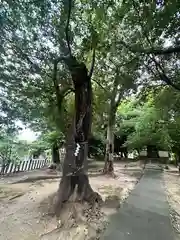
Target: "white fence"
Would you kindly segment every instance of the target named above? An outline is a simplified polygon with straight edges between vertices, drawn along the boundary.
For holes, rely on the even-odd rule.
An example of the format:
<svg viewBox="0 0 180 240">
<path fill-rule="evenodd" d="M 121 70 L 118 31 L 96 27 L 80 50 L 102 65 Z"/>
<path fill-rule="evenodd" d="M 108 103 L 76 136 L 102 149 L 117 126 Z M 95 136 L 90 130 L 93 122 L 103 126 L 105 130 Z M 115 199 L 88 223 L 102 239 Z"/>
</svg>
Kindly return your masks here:
<svg viewBox="0 0 180 240">
<path fill-rule="evenodd" d="M 4 166 L 0 165 L 0 175 L 3 175 L 13 173 L 28 171 L 36 169 L 39 169 L 44 167 L 48 165 L 49 163 L 49 162 L 48 158 L 38 158 L 40 159 L 35 159 L 23 160 L 17 163 L 12 163 L 7 164 Z"/>
<path fill-rule="evenodd" d="M 159 157 L 162 158 L 169 158 L 169 152 L 167 151 L 158 151 Z M 146 157 L 147 155 L 147 151 L 143 150 L 145 151 L 141 151 L 139 155 L 142 157 Z"/>
</svg>

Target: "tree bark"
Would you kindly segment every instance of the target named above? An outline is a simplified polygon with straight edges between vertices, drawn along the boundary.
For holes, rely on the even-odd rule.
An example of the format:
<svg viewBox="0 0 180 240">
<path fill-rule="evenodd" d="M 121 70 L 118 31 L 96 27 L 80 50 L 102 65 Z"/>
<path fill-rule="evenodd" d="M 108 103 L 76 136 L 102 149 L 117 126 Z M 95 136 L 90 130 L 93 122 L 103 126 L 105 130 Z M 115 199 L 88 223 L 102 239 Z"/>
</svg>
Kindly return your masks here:
<svg viewBox="0 0 180 240">
<path fill-rule="evenodd" d="M 147 157 L 150 158 L 159 158 L 158 150 L 156 146 L 150 145 L 148 145 L 147 148 Z"/>
<path fill-rule="evenodd" d="M 60 160 L 59 147 L 56 142 L 55 142 L 52 147 L 52 163 L 49 167 L 49 169 L 55 169 L 53 170 L 57 169 L 55 170 L 61 170 L 60 164 Z"/>
<path fill-rule="evenodd" d="M 89 183 L 87 172 L 88 141 L 91 129 L 92 107 L 92 91 L 91 80 L 88 74 L 86 66 L 82 63 L 77 62 L 75 58 L 71 58 L 70 61 L 66 62 L 68 66 L 71 73 L 75 91 L 75 115 L 71 127 L 70 127 L 66 143 L 66 153 L 64 161 L 63 170 L 63 175 L 59 186 L 58 195 L 58 199 L 56 205 L 56 215 L 58 216 L 62 207 L 62 204 L 67 201 L 72 195 L 76 195 L 76 200 L 87 201 L 93 203 L 101 199 L 99 195 L 93 191 Z"/>
<path fill-rule="evenodd" d="M 105 159 L 105 163 L 103 172 L 106 174 L 113 174 L 114 172 L 114 168 L 113 164 L 114 160 L 114 132 L 115 116 L 115 111 L 111 111 L 111 115 L 110 113 L 109 118 L 107 129 L 107 133 L 106 148 Z"/>
<path fill-rule="evenodd" d="M 180 170 L 180 151 L 179 150 L 175 152 L 175 157 L 176 167 L 179 167 L 179 172 Z"/>
<path fill-rule="evenodd" d="M 178 157 L 177 164 L 179 172 L 180 174 L 180 151 L 178 151 L 177 155 Z"/>
<path fill-rule="evenodd" d="M 60 164 L 60 159 L 59 148 L 55 142 L 52 147 L 52 162 L 56 164 Z"/>
<path fill-rule="evenodd" d="M 106 145 L 105 162 L 104 169 L 103 171 L 106 175 L 107 173 L 111 174 L 114 174 L 113 160 L 114 150 L 114 130 L 116 114 L 117 109 L 123 94 L 123 91 L 119 91 L 118 88 L 120 81 L 121 78 L 120 77 L 118 68 L 117 67 L 114 80 L 113 87 L 111 94 L 109 110 L 108 122 L 107 131 L 107 141 Z"/>
</svg>

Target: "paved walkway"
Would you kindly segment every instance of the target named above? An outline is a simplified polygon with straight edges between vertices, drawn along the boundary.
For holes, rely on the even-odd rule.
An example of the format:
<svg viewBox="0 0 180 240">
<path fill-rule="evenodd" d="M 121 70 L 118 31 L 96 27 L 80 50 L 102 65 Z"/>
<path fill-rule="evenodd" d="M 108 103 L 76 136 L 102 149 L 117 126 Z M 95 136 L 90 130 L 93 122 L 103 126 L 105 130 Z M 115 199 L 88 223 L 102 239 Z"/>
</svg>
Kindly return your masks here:
<svg viewBox="0 0 180 240">
<path fill-rule="evenodd" d="M 170 221 L 169 214 L 168 205 L 162 183 L 162 172 L 158 170 L 152 169 L 145 169 L 145 173 L 140 181 L 129 197 L 126 203 L 121 207 L 120 212 L 112 216 L 111 222 L 103 236 L 102 240 L 153 240 L 174 240 L 175 238 L 173 230 Z"/>
</svg>

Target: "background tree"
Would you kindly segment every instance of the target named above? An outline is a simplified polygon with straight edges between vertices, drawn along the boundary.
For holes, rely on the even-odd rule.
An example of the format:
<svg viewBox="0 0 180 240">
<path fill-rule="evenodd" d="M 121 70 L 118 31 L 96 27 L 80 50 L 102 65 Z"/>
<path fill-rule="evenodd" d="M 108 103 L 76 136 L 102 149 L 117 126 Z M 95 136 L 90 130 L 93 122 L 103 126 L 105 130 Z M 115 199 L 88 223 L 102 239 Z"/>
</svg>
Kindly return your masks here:
<svg viewBox="0 0 180 240">
<path fill-rule="evenodd" d="M 111 1 L 83 1 L 79 0 L 71 1 L 48 0 L 39 2 L 16 1 L 10 4 L 8 0 L 3 2 L 0 21 L 1 47 L 0 85 L 2 102 L 0 106 L 5 116 L 0 116 L 3 122 L 9 115 L 12 122 L 18 119 L 28 124 L 35 130 L 40 131 L 45 136 L 55 132 L 52 148 L 57 152 L 57 143 L 66 135 L 66 154 L 63 171 L 63 177 L 60 185 L 58 207 L 69 198 L 76 189 L 79 197 L 90 202 L 97 200 L 99 196 L 93 192 L 89 183 L 86 170 L 88 149 L 88 142 L 91 130 L 92 119 L 91 114 L 93 110 L 94 120 L 92 130 L 98 132 L 102 141 L 105 137 L 103 133 L 107 130 L 107 139 L 105 172 L 113 172 L 113 140 L 114 132 L 123 131 L 123 127 L 131 120 L 132 127 L 125 130 L 129 131 L 127 142 L 128 146 L 140 148 L 145 144 L 150 145 L 153 141 L 158 146 L 171 148 L 172 138 L 175 146 L 176 139 L 172 130 L 178 123 L 177 115 L 178 111 L 171 106 L 166 110 L 163 104 L 159 103 L 158 96 L 162 101 L 163 91 L 171 91 L 171 87 L 178 90 L 179 75 L 178 52 L 179 27 L 178 23 L 179 9 L 179 3 L 175 1 L 166 3 L 139 1 L 123 2 Z M 131 107 L 136 112 L 136 116 L 128 115 L 124 118 L 118 110 L 120 122 L 116 123 L 116 112 L 121 101 L 129 97 L 136 88 L 141 98 L 139 102 Z M 171 43 L 171 51 L 164 47 L 168 42 Z M 92 87 L 97 95 L 92 99 Z M 147 89 L 143 95 L 142 89 Z M 99 100 L 104 100 L 104 103 L 99 103 Z M 73 115 L 73 124 L 70 124 Z M 96 67 L 93 75 L 94 65 Z M 171 121 L 171 126 L 167 123 Z"/>
<path fill-rule="evenodd" d="M 1 128 L 0 137 L 0 157 L 1 173 L 5 172 L 4 171 L 4 168 L 10 164 L 11 162 L 14 163 L 18 163 L 24 156 L 28 154 L 30 147 L 26 142 L 18 140 L 16 137 L 17 131 L 15 131 L 15 127 L 13 126 L 8 126 Z"/>
<path fill-rule="evenodd" d="M 174 92 L 174 90 L 167 87 L 161 88 L 159 90 L 155 89 L 153 91 L 150 87 L 149 91 L 143 92 L 139 95 L 139 100 L 136 96 L 136 100 L 132 98 L 122 103 L 118 109 L 118 121 L 116 125 L 116 134 L 121 135 L 125 134 L 127 137 L 127 142 L 124 144 L 127 145 L 129 149 L 135 149 L 140 150 L 147 147 L 149 157 L 157 157 L 157 150 L 166 150 L 175 152 L 178 157 L 179 145 L 179 133 L 178 129 L 179 119 L 179 107 L 178 103 L 179 99 L 179 92 Z"/>
<path fill-rule="evenodd" d="M 144 58 L 143 72 L 146 70 L 150 76 L 156 80 L 160 80 L 175 89 L 180 90 L 179 79 L 179 69 L 178 65 L 179 55 L 179 31 L 178 16 L 180 8 L 179 1 L 175 0 L 170 2 L 158 2 L 134 1 L 134 0 L 125 4 L 126 8 L 131 9 L 124 20 L 127 30 L 131 34 L 124 34 L 119 43 L 121 47 L 123 46 L 136 55 L 137 54 L 141 53 L 142 58 Z"/>
</svg>

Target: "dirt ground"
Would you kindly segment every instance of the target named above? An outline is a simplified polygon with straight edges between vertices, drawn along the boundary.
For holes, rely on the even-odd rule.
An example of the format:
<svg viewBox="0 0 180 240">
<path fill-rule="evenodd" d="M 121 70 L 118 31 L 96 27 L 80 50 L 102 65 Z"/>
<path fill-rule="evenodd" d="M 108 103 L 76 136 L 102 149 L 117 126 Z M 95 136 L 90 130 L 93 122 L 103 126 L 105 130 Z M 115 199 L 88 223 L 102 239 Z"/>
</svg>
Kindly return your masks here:
<svg viewBox="0 0 180 240">
<path fill-rule="evenodd" d="M 170 208 L 170 214 L 172 223 L 175 230 L 177 234 L 177 239 L 180 239 L 180 176 L 179 172 L 177 168 L 172 166 L 169 166 L 169 170 L 165 170 L 164 173 L 165 186 L 166 188 L 168 199 L 169 204 Z"/>
<path fill-rule="evenodd" d="M 48 240 L 46 239 L 56 240 L 61 239 L 66 240 L 71 240 L 98 239 L 104 229 L 108 223 L 108 216 L 118 210 L 121 204 L 127 197 L 142 175 L 143 171 L 143 166 L 140 162 L 127 164 L 120 162 L 122 163 L 115 164 L 115 170 L 116 178 L 103 175 L 100 171 L 102 168 L 102 163 L 91 164 L 89 174 L 90 181 L 92 188 L 101 195 L 104 201 L 101 207 L 97 206 L 91 207 L 85 204 L 75 203 L 73 201 L 65 205 L 62 213 L 61 220 L 57 220 L 52 214 L 53 204 L 55 194 L 57 191 L 60 179 L 59 175 L 53 177 L 53 175 L 46 171 L 35 171 L 28 174 L 17 175 L 16 177 L 2 178 L 0 180 L 0 240 Z M 50 179 L 41 180 L 47 175 Z M 40 180 L 37 180 L 37 176 L 40 176 Z"/>
</svg>

